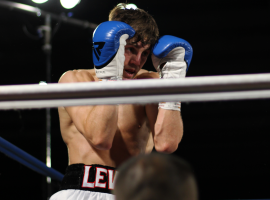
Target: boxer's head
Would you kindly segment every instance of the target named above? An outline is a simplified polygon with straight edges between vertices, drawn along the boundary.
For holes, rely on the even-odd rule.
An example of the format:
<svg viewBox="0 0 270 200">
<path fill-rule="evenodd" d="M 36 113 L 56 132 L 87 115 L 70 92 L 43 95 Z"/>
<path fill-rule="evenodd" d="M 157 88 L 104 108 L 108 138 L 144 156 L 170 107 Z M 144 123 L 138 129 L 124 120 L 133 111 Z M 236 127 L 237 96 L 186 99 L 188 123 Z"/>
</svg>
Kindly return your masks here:
<svg viewBox="0 0 270 200">
<path fill-rule="evenodd" d="M 126 79 L 130 79 L 134 78 L 139 71 L 144 65 L 147 59 L 151 52 L 151 49 L 154 45 L 158 39 L 159 35 L 159 31 L 156 22 L 152 16 L 142 9 L 136 8 L 137 9 L 128 8 L 129 4 L 123 3 L 119 3 L 116 7 L 111 10 L 109 16 L 109 21 L 121 21 L 126 23 L 130 25 L 136 32 L 135 36 L 132 38 L 127 40 L 127 44 L 125 47 L 125 58 L 123 78 Z"/>
<path fill-rule="evenodd" d="M 153 17 L 148 13 L 142 9 L 136 8 L 137 9 L 127 8 L 127 5 L 129 4 L 121 3 L 114 8 L 110 11 L 109 17 L 109 21 L 121 21 L 126 23 L 130 25 L 136 32 L 135 36 L 133 38 L 132 42 L 136 43 L 140 41 L 144 44 L 150 44 L 151 48 L 156 42 L 159 36 L 159 32 L 158 27 Z"/>
</svg>

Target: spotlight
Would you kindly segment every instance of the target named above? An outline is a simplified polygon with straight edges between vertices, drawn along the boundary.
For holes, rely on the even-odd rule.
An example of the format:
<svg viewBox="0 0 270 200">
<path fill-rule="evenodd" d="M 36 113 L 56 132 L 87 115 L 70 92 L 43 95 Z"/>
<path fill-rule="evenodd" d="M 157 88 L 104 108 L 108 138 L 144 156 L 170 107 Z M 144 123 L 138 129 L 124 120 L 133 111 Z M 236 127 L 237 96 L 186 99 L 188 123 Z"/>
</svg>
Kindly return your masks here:
<svg viewBox="0 0 270 200">
<path fill-rule="evenodd" d="M 47 2 L 49 0 L 31 0 L 34 2 L 39 4 Z"/>
<path fill-rule="evenodd" d="M 65 8 L 68 9 L 70 9 L 76 6 L 80 1 L 81 0 L 60 0 L 61 5 Z"/>
</svg>

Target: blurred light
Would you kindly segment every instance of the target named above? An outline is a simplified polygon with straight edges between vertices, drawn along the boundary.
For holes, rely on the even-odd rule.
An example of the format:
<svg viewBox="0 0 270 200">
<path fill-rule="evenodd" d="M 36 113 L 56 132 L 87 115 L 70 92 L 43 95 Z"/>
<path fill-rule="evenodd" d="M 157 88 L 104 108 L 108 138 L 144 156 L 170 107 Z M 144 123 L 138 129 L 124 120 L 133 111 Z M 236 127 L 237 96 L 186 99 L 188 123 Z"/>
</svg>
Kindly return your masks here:
<svg viewBox="0 0 270 200">
<path fill-rule="evenodd" d="M 76 6 L 80 1 L 81 0 L 60 0 L 61 5 L 65 8 L 68 9 L 70 9 Z"/>
<path fill-rule="evenodd" d="M 137 9 L 137 6 L 134 4 L 128 4 L 127 3 L 126 8 L 121 4 L 123 3 L 119 3 L 118 6 L 121 5 L 121 9 L 135 9 L 133 10 Z"/>
<path fill-rule="evenodd" d="M 51 168 L 51 160 L 50 156 L 46 156 L 46 166 L 50 168 Z M 49 150 L 50 152 L 50 149 Z"/>
<path fill-rule="evenodd" d="M 73 15 L 73 13 L 72 12 L 68 12 L 67 15 L 68 17 L 72 17 Z"/>
<path fill-rule="evenodd" d="M 34 2 L 39 4 L 47 2 L 49 0 L 31 0 Z"/>
<path fill-rule="evenodd" d="M 49 177 L 47 177 L 47 183 L 51 183 L 51 178 Z"/>
<path fill-rule="evenodd" d="M 44 81 L 40 81 L 39 84 L 40 85 L 46 85 L 48 84 Z"/>
<path fill-rule="evenodd" d="M 42 11 L 38 8 L 37 8 L 23 4 L 20 4 L 16 7 L 18 8 L 26 11 L 39 13 Z"/>
<path fill-rule="evenodd" d="M 133 10 L 137 9 L 137 6 L 134 4 L 129 4 L 125 7 L 128 9 L 135 9 Z"/>
</svg>

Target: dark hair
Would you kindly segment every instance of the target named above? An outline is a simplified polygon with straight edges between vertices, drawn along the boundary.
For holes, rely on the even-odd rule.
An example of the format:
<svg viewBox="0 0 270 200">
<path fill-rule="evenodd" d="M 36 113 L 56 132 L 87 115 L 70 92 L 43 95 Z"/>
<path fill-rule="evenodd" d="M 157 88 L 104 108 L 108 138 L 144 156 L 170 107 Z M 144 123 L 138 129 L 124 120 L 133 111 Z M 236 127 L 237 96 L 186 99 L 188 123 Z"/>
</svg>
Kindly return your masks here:
<svg viewBox="0 0 270 200">
<path fill-rule="evenodd" d="M 189 164 L 185 161 L 175 156 L 156 153 L 145 155 L 141 155 L 133 158 L 124 163 L 119 169 L 116 179 L 114 193 L 116 197 L 116 200 L 163 200 L 167 199 L 174 200 L 186 200 L 197 199 L 197 188 L 194 173 Z"/>
<path fill-rule="evenodd" d="M 145 46 L 145 44 L 149 44 L 152 46 L 155 44 L 159 36 L 159 31 L 156 23 L 153 17 L 145 11 L 143 9 L 135 8 L 137 9 L 127 8 L 128 4 L 124 3 L 119 3 L 116 7 L 111 10 L 109 16 L 109 21 L 120 21 L 124 22 L 128 24 L 136 31 L 135 38 L 135 42 L 141 41 Z"/>
</svg>

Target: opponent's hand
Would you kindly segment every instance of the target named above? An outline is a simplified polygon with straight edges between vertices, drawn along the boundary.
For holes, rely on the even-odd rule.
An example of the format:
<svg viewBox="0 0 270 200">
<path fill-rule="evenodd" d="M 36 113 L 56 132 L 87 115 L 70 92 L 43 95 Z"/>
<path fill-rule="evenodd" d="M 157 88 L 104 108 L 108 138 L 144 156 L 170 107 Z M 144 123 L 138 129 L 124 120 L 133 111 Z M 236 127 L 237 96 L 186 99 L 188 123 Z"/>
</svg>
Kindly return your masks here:
<svg viewBox="0 0 270 200">
<path fill-rule="evenodd" d="M 95 67 L 96 76 L 100 79 L 122 80 L 124 64 L 125 59 L 124 52 L 127 38 L 132 38 L 135 34 L 135 30 L 130 26 L 124 22 L 116 21 L 106 21 L 108 22 L 101 23 L 95 30 L 93 34 L 93 51 L 92 49 L 93 60 Z"/>
<path fill-rule="evenodd" d="M 152 60 L 154 66 L 159 73 L 162 79 L 163 78 L 178 78 L 185 77 L 192 58 L 193 52 L 191 45 L 186 41 L 183 39 L 174 36 L 166 35 L 162 37 L 161 37 L 155 45 L 153 49 Z"/>
</svg>

